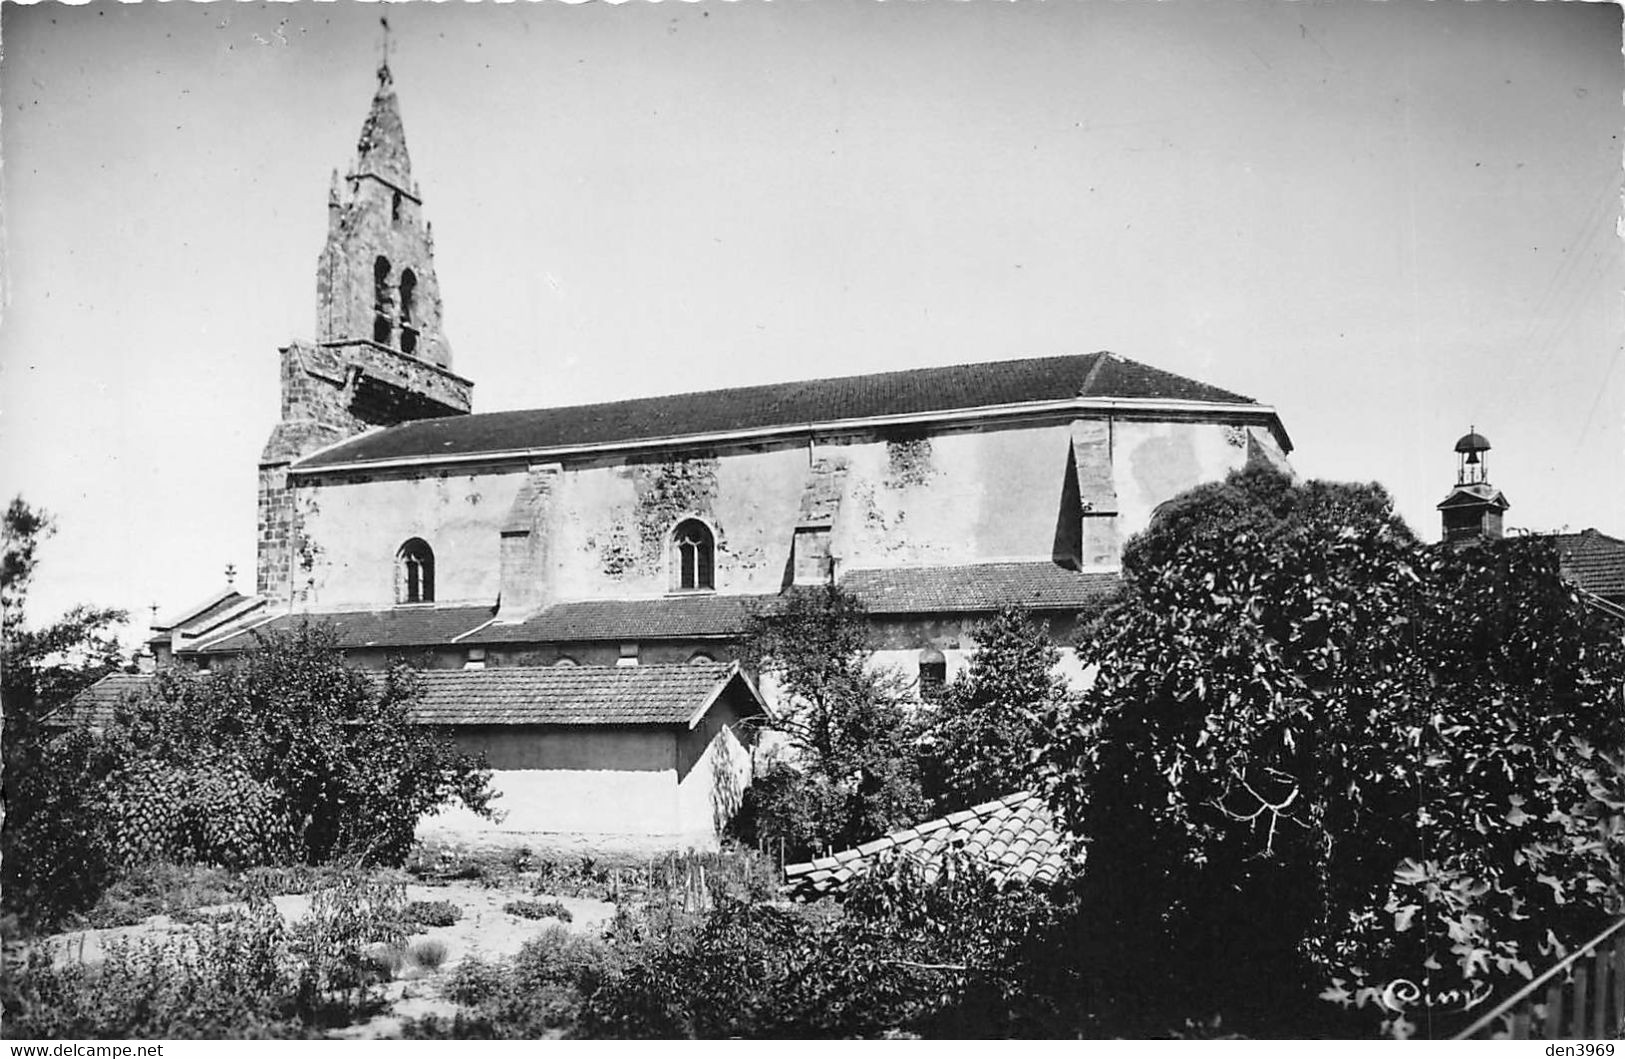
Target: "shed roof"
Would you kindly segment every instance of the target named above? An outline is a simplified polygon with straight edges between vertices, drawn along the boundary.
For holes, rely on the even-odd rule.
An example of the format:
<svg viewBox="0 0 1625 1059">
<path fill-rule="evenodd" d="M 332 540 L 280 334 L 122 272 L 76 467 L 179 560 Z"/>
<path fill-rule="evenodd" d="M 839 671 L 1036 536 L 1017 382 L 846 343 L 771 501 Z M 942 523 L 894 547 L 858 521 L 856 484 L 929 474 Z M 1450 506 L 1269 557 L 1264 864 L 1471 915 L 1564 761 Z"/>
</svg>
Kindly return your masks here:
<svg viewBox="0 0 1625 1059">
<path fill-rule="evenodd" d="M 854 880 L 882 864 L 900 858 L 921 865 L 928 880 L 940 873 L 946 856 L 956 850 L 989 866 L 994 880 L 1002 885 L 1014 882 L 1043 885 L 1053 882 L 1067 865 L 1067 858 L 1047 807 L 1035 793 L 1021 792 L 893 833 L 850 850 L 785 868 L 784 892 L 793 899 L 806 900 L 843 893 Z"/>
<path fill-rule="evenodd" d="M 313 471 L 333 466 L 383 461 L 420 461 L 539 450 L 610 447 L 636 443 L 838 423 L 875 418 L 962 411 L 1083 398 L 1258 405 L 1253 399 L 1105 352 L 914 369 L 848 377 L 799 381 L 572 406 L 454 416 L 415 421 L 362 435 L 299 460 L 295 469 Z"/>
<path fill-rule="evenodd" d="M 733 687 L 751 712 L 769 712 L 758 691 L 733 663 L 699 663 L 687 665 L 645 665 L 626 667 L 519 667 L 420 671 L 421 693 L 412 712 L 412 720 L 425 725 L 694 726 L 716 700 Z M 54 725 L 107 727 L 119 703 L 142 694 L 153 677 L 143 674 L 112 674 L 91 686 L 50 719 Z M 384 673 L 369 674 L 381 683 Z"/>
<path fill-rule="evenodd" d="M 777 596 L 720 595 L 699 593 L 640 600 L 591 600 L 555 604 L 521 621 L 507 624 L 493 623 L 462 638 L 459 643 L 471 645 L 501 643 L 559 642 L 717 638 L 737 635 L 744 629 L 751 608 L 769 605 Z"/>
<path fill-rule="evenodd" d="M 1020 606 L 1035 610 L 1080 610 L 1097 608 L 1109 600 L 1122 586 L 1120 575 L 1109 572 L 1079 572 L 1048 561 L 1015 562 L 853 570 L 843 573 L 839 584 L 861 601 L 870 614 L 915 614 L 994 611 L 1007 606 Z"/>
<path fill-rule="evenodd" d="M 490 620 L 496 611 L 492 604 L 470 605 L 413 605 L 376 609 L 311 613 L 299 612 L 284 614 L 217 640 L 201 643 L 193 651 L 210 654 L 242 652 L 255 646 L 258 635 L 289 631 L 304 622 L 329 626 L 336 639 L 336 646 L 345 649 L 426 647 L 447 644 Z"/>
</svg>

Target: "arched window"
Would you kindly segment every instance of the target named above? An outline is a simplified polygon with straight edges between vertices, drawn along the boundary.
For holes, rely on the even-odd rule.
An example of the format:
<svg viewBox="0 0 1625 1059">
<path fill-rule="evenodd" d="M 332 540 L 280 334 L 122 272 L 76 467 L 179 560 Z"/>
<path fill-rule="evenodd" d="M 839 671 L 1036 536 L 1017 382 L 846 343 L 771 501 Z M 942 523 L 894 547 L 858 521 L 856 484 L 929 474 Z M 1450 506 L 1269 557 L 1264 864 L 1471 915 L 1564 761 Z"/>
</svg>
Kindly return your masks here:
<svg viewBox="0 0 1625 1059">
<path fill-rule="evenodd" d="M 390 306 L 391 296 L 389 281 L 391 266 L 387 258 L 380 256 L 375 259 L 374 272 L 374 294 L 375 302 L 374 341 L 386 345 L 390 344 L 392 329 Z"/>
<path fill-rule="evenodd" d="M 929 647 L 921 651 L 919 663 L 919 674 L 918 683 L 921 700 L 930 701 L 939 698 L 946 684 L 946 662 L 944 654 L 935 648 Z"/>
<path fill-rule="evenodd" d="M 688 660 L 688 664 L 693 665 L 711 664 L 716 661 L 711 655 L 704 652 L 697 652 Z"/>
<path fill-rule="evenodd" d="M 391 217 L 392 223 L 399 223 L 401 218 L 402 206 L 402 196 L 401 192 L 397 190 L 393 194 L 391 210 Z"/>
<path fill-rule="evenodd" d="M 412 322 L 413 316 L 414 301 L 417 278 L 412 270 L 408 268 L 403 271 L 399 286 L 400 298 L 400 318 L 403 324 Z"/>
<path fill-rule="evenodd" d="M 405 269 L 402 274 L 399 286 L 400 332 L 400 350 L 409 355 L 415 355 L 418 333 L 412 324 L 417 277 L 411 269 Z"/>
<path fill-rule="evenodd" d="M 433 602 L 434 598 L 434 557 L 430 546 L 420 538 L 413 538 L 402 546 L 397 557 L 397 601 L 406 604 Z"/>
<path fill-rule="evenodd" d="M 672 560 L 677 590 L 714 590 L 714 539 L 709 527 L 697 519 L 688 519 L 678 525 L 673 534 L 673 553 Z"/>
</svg>

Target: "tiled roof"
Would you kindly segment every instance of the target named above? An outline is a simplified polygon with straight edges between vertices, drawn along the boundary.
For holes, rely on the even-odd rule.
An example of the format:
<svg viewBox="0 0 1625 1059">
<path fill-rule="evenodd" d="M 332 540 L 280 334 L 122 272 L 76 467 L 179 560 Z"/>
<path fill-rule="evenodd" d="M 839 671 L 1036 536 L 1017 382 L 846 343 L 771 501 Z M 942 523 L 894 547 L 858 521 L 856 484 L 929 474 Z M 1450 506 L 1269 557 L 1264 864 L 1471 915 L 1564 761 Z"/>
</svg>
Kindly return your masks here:
<svg viewBox="0 0 1625 1059">
<path fill-rule="evenodd" d="M 730 683 L 736 681 L 764 712 L 761 698 L 733 664 L 705 663 L 686 665 L 644 665 L 629 667 L 525 667 L 421 671 L 422 692 L 412 716 L 418 723 L 436 725 L 687 725 Z M 107 726 L 120 700 L 139 695 L 152 677 L 145 675 L 112 674 L 85 691 L 51 719 L 56 724 Z M 383 673 L 369 674 L 381 682 Z"/>
<path fill-rule="evenodd" d="M 375 610 L 286 614 L 223 639 L 200 643 L 194 650 L 208 654 L 240 652 L 256 646 L 256 635 L 291 630 L 304 621 L 329 627 L 335 635 L 338 647 L 345 649 L 423 647 L 444 644 L 490 620 L 495 612 L 491 605 L 427 606 L 415 605 Z"/>
<path fill-rule="evenodd" d="M 117 707 L 125 701 L 139 696 L 151 678 L 148 674 L 111 673 L 78 694 L 74 699 L 47 717 L 46 724 L 68 727 L 87 726 L 103 729 L 112 722 Z"/>
<path fill-rule="evenodd" d="M 463 644 L 681 639 L 734 636 L 743 631 L 750 607 L 767 605 L 777 597 L 695 594 L 640 600 L 595 600 L 556 604 L 523 621 L 511 624 L 493 624 L 459 641 Z"/>
<path fill-rule="evenodd" d="M 687 665 L 645 665 L 622 667 L 503 667 L 478 670 L 434 670 L 422 672 L 423 693 L 413 717 L 421 723 L 441 725 L 498 724 L 599 725 L 687 725 L 730 679 L 750 687 L 731 663 L 698 663 Z"/>
<path fill-rule="evenodd" d="M 1120 588 L 1121 580 L 1116 573 L 1078 572 L 1047 561 L 904 568 L 853 570 L 841 574 L 840 585 L 858 598 L 871 614 L 914 614 L 952 612 L 986 612 L 1014 605 L 1038 610 L 1091 609 L 1101 606 Z"/>
<path fill-rule="evenodd" d="M 1593 528 L 1579 534 L 1552 534 L 1558 549 L 1564 574 L 1582 589 L 1615 601 L 1625 599 L 1625 541 L 1601 533 Z"/>
<path fill-rule="evenodd" d="M 930 880 L 940 871 L 944 855 L 958 849 L 970 858 L 988 863 L 994 880 L 1002 885 L 1015 881 L 1043 886 L 1054 881 L 1066 866 L 1066 856 L 1048 810 L 1040 798 L 1031 792 L 1021 792 L 898 832 L 832 856 L 786 867 L 783 893 L 796 900 L 810 900 L 843 892 L 851 881 L 881 864 L 904 858 L 921 865 Z"/>
<path fill-rule="evenodd" d="M 871 614 L 983 613 L 1014 605 L 1041 610 L 1093 609 L 1104 603 L 1121 585 L 1117 574 L 1081 573 L 1047 562 L 1015 562 L 881 570 L 853 570 L 842 576 L 840 585 L 855 596 Z M 694 594 L 639 600 L 596 600 L 556 604 L 518 623 L 493 623 L 459 640 L 460 645 L 709 638 L 735 637 L 744 631 L 752 609 L 769 610 L 780 597 L 773 595 L 754 596 Z"/>
<path fill-rule="evenodd" d="M 1103 352 L 1087 354 L 906 370 L 859 376 L 792 382 L 576 406 L 455 416 L 417 421 L 366 434 L 298 462 L 298 469 L 312 469 L 363 461 L 437 458 L 523 450 L 616 445 L 631 442 L 807 425 L 904 414 L 924 414 L 1086 397 L 1257 404 L 1250 398 Z"/>
</svg>

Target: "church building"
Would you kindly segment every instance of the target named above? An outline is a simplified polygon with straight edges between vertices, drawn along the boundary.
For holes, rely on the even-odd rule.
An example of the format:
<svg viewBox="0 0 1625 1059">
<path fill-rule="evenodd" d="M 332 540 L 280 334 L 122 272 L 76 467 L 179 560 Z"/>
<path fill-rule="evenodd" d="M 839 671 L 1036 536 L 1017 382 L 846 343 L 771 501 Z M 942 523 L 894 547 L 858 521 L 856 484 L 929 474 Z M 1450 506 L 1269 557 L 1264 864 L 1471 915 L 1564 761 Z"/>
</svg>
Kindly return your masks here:
<svg viewBox="0 0 1625 1059">
<path fill-rule="evenodd" d="M 793 587 L 834 582 L 860 599 L 871 617 L 879 663 L 900 670 L 924 699 L 967 663 L 978 624 L 1008 604 L 1029 608 L 1063 638 L 1116 590 L 1121 546 L 1172 496 L 1253 462 L 1284 468 L 1292 444 L 1272 406 L 1108 352 L 1074 353 L 520 411 L 474 413 L 474 383 L 456 371 L 445 331 L 425 196 L 413 178 L 395 87 L 386 61 L 349 171 L 332 179 L 327 238 L 317 264 L 315 337 L 280 350 L 281 410 L 259 461 L 257 566 L 253 594 L 229 589 L 155 628 L 154 653 L 208 668 L 254 645 L 256 635 L 307 620 L 327 623 L 351 659 L 370 668 L 404 656 L 438 674 L 435 723 L 487 751 L 507 796 L 508 834 L 640 835 L 642 843 L 714 841 L 713 819 L 687 786 L 748 779 L 749 722 L 774 708 L 734 662 L 747 617 Z M 660 768 L 666 776 L 637 811 L 616 811 L 626 775 Z M 603 805 L 560 822 L 558 805 Z"/>
</svg>

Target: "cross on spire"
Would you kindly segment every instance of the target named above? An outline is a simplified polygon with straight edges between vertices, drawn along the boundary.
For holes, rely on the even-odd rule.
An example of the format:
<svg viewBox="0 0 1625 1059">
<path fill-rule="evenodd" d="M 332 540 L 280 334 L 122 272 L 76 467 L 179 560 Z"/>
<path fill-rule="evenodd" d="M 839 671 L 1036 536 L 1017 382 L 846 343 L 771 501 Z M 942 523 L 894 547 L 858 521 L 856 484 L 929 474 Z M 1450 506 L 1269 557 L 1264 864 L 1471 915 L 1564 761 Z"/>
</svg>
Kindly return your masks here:
<svg viewBox="0 0 1625 1059">
<path fill-rule="evenodd" d="M 390 28 L 386 17 L 380 17 L 380 23 L 382 28 L 381 55 L 378 76 L 381 85 L 387 83 L 391 80 L 389 62 L 392 42 L 390 34 Z"/>
</svg>

